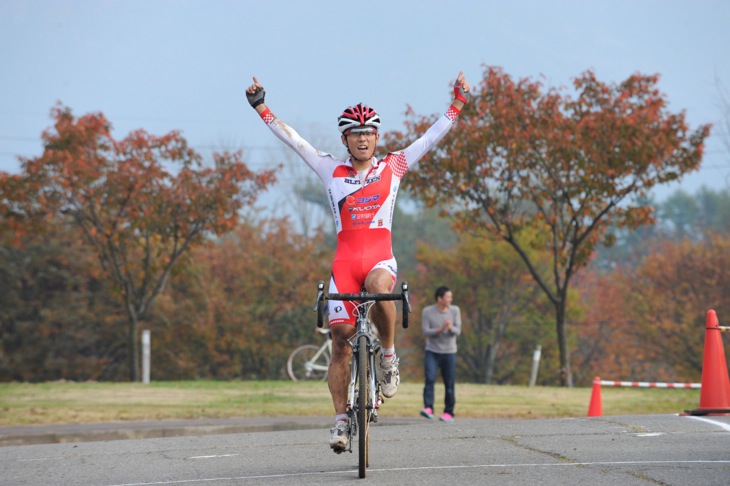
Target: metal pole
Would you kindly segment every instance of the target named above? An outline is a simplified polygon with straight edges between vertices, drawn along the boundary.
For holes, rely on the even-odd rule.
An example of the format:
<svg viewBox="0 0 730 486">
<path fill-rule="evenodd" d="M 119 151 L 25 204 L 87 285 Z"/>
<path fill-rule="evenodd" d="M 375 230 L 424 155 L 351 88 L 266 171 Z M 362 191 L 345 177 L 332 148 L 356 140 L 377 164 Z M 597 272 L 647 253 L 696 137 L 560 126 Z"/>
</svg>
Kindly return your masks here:
<svg viewBox="0 0 730 486">
<path fill-rule="evenodd" d="M 142 379 L 144 384 L 149 384 L 150 380 L 151 345 L 151 341 L 150 330 L 146 329 L 142 331 Z"/>
<path fill-rule="evenodd" d="M 536 381 L 538 372 L 540 357 L 541 359 L 541 345 L 537 345 L 537 346 L 534 352 L 533 357 L 532 367 L 529 385 L 530 387 L 535 386 Z"/>
</svg>

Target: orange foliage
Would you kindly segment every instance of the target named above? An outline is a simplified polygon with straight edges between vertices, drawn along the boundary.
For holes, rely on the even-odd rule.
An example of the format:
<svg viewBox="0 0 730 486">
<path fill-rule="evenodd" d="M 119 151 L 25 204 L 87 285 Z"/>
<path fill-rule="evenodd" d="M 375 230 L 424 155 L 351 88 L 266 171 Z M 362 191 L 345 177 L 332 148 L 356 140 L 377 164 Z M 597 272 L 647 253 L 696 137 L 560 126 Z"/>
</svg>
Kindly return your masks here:
<svg viewBox="0 0 730 486">
<path fill-rule="evenodd" d="M 1 223 L 15 233 L 15 241 L 20 242 L 43 230 L 46 223 L 61 213 L 72 218 L 101 261 L 111 280 L 123 296 L 130 323 L 130 376 L 135 381 L 138 377 L 137 327 L 164 286 L 175 261 L 191 246 L 200 244 L 208 234 L 223 235 L 237 221 L 240 209 L 255 202 L 258 194 L 274 180 L 274 170 L 253 173 L 242 160 L 242 152 L 214 154 L 212 166 L 206 166 L 199 155 L 177 131 L 158 137 L 137 129 L 121 140 L 113 139 L 110 122 L 101 114 L 89 114 L 76 119 L 67 108 L 58 105 L 52 112 L 54 127 L 43 132 L 44 152 L 40 157 L 22 159 L 22 175 L 0 177 L 0 205 Z"/>
<path fill-rule="evenodd" d="M 725 237 L 711 236 L 706 241 L 694 242 L 688 241 L 656 243 L 636 270 L 617 269 L 608 274 L 591 273 L 580 278 L 579 286 L 583 300 L 588 310 L 584 320 L 578 328 L 581 343 L 575 357 L 582 383 L 588 384 L 593 376 L 614 380 L 699 382 L 701 378 L 706 312 L 711 309 L 716 310 L 721 322 L 730 322 L 730 245 Z"/>
<path fill-rule="evenodd" d="M 478 236 L 463 235 L 459 244 L 449 252 L 424 244 L 418 246 L 418 276 L 412 283 L 414 313 L 412 319 L 414 330 L 408 333 L 418 346 L 417 359 L 402 359 L 403 369 L 422 376 L 424 339 L 422 335 L 420 314 L 423 307 L 434 303 L 433 292 L 438 286 L 445 285 L 451 288 L 454 295 L 454 304 L 460 306 L 462 318 L 462 333 L 458 340 L 458 371 L 460 380 L 483 383 L 528 383 L 531 363 L 525 356 L 530 356 L 536 345 L 546 345 L 545 304 L 536 285 L 516 255 L 505 243 Z"/>
<path fill-rule="evenodd" d="M 163 366 L 168 376 L 178 378 L 255 378 L 286 379 L 285 365 L 288 354 L 297 345 L 318 339 L 313 333 L 316 323 L 316 314 L 311 310 L 316 292 L 316 281 L 326 279 L 332 255 L 332 250 L 322 248 L 322 235 L 312 238 L 296 234 L 287 220 L 269 220 L 257 225 L 241 224 L 228 236 L 191 254 L 186 271 L 176 276 L 171 284 L 171 292 L 162 296 L 153 317 L 160 353 L 165 353 Z"/>
<path fill-rule="evenodd" d="M 657 90 L 658 76 L 633 75 L 620 84 L 608 85 L 600 82 L 590 70 L 574 80 L 575 98 L 560 89 L 544 90 L 540 83 L 525 79 L 515 80 L 498 68 L 486 66 L 483 78 L 453 129 L 433 152 L 428 153 L 404 183 L 429 205 L 443 204 L 453 208 L 461 227 L 488 230 L 514 247 L 555 307 L 562 367 L 566 384 L 570 384 L 570 367 L 564 323 L 570 281 L 575 272 L 586 265 L 609 225 L 619 228 L 635 228 L 653 221 L 653 214 L 643 198 L 657 184 L 674 180 L 699 167 L 704 142 L 711 128 L 704 124 L 691 133 L 682 113 L 669 113 L 665 97 Z M 545 233 L 542 244 L 553 256 L 553 271 L 549 278 L 541 278 L 527 256 L 519 234 L 527 228 L 539 229 Z M 406 135 L 386 135 L 389 148 L 395 138 L 414 139 L 433 122 L 434 117 L 412 115 L 408 121 Z"/>
</svg>

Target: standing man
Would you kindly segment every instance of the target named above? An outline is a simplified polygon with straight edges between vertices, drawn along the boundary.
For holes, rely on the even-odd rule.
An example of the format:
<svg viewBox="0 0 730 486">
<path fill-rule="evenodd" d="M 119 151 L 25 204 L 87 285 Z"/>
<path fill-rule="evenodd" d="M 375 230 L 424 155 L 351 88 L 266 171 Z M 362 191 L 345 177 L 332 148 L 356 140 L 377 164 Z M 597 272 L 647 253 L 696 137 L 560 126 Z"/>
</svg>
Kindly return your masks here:
<svg viewBox="0 0 730 486">
<path fill-rule="evenodd" d="M 440 369 L 445 388 L 445 399 L 444 412 L 440 417 L 440 421 L 449 422 L 454 421 L 455 391 L 456 357 L 457 350 L 456 339 L 461 333 L 461 316 L 459 307 L 452 304 L 453 297 L 451 291 L 448 287 L 442 286 L 435 290 L 436 303 L 423 309 L 422 314 L 422 321 L 423 333 L 427 339 L 425 359 L 425 384 L 423 394 L 424 407 L 419 414 L 429 419 L 434 419 L 434 386 L 436 379 L 437 370 Z"/>
<path fill-rule="evenodd" d="M 273 113 L 266 103 L 264 89 L 255 76 L 246 91 L 247 100 L 275 136 L 296 152 L 319 177 L 327 194 L 337 233 L 337 245 L 329 288 L 329 293 L 358 293 L 364 285 L 368 293 L 391 293 L 396 281 L 397 264 L 392 251 L 391 227 L 396 196 L 402 179 L 426 153 L 438 144 L 455 123 L 469 96 L 470 85 L 460 71 L 453 85 L 453 98 L 449 107 L 422 136 L 402 150 L 389 153 L 381 159 L 375 156 L 381 123 L 380 117 L 374 109 L 361 103 L 346 108 L 338 118 L 337 126 L 341 142 L 349 154 L 344 159 L 319 151 Z M 328 376 L 328 383 L 335 411 L 335 425 L 330 431 L 329 445 L 336 454 L 346 450 L 350 434 L 346 405 L 352 349 L 347 340 L 355 334 L 355 308 L 352 302 L 329 301 L 328 306 L 333 349 Z M 395 328 L 396 308 L 394 302 L 379 302 L 373 307 L 372 316 L 380 336 L 381 346 L 381 382 L 383 395 L 389 399 L 396 394 L 400 380 L 395 347 Z M 326 88 L 308 96 L 324 96 L 328 94 Z"/>
</svg>

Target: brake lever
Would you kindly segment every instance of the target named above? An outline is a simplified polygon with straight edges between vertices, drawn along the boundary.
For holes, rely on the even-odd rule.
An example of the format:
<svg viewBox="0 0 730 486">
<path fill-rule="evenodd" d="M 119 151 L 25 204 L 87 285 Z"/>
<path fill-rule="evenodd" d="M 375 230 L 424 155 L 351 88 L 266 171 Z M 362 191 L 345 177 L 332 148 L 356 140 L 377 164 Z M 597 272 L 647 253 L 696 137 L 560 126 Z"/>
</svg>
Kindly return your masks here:
<svg viewBox="0 0 730 486">
<path fill-rule="evenodd" d="M 319 280 L 318 285 L 318 291 L 317 295 L 313 309 L 315 311 L 317 311 L 320 303 L 323 299 L 324 293 L 324 282 Z"/>
<path fill-rule="evenodd" d="M 318 292 L 314 310 L 317 312 L 317 327 L 322 329 L 324 322 L 324 299 L 325 295 L 324 290 L 324 285 L 323 281 L 318 281 Z"/>
<path fill-rule="evenodd" d="M 408 319 L 408 314 L 412 312 L 410 301 L 409 302 L 408 286 L 407 282 L 402 282 L 402 290 L 403 312 L 402 325 L 404 329 L 408 327 L 409 324 Z"/>
</svg>

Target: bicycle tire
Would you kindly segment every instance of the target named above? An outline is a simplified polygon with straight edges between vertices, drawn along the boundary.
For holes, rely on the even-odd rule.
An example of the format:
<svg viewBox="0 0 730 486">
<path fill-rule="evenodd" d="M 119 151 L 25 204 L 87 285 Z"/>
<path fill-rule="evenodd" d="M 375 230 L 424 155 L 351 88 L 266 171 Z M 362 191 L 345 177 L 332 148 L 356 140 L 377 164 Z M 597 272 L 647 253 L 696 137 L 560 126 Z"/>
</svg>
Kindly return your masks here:
<svg viewBox="0 0 730 486">
<path fill-rule="evenodd" d="M 323 370 L 317 369 L 306 372 L 305 363 L 312 359 L 320 349 L 320 347 L 312 344 L 307 344 L 298 347 L 290 354 L 287 363 L 287 372 L 290 378 L 294 381 L 323 381 L 327 379 L 330 357 L 327 351 L 322 352 L 314 364 L 326 368 Z"/>
<path fill-rule="evenodd" d="M 366 336 L 360 336 L 358 343 L 358 379 L 359 383 L 358 406 L 357 418 L 359 427 L 358 435 L 359 445 L 359 478 L 366 478 L 366 469 L 368 465 L 369 423 L 368 403 L 369 403 L 370 382 L 369 377 L 370 373 L 369 366 L 370 362 L 368 348 L 368 340 Z"/>
</svg>

